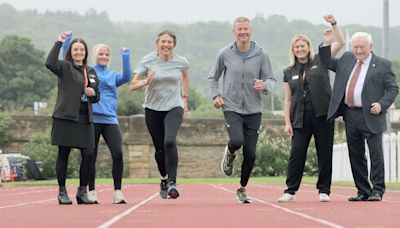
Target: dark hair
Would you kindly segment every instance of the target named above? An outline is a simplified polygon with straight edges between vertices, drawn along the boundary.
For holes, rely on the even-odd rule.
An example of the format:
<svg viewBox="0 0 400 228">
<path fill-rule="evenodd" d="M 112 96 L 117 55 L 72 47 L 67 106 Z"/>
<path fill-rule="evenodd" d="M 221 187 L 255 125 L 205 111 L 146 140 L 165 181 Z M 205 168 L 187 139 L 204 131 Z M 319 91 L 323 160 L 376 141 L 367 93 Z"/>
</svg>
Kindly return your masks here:
<svg viewBox="0 0 400 228">
<path fill-rule="evenodd" d="M 166 34 L 173 38 L 174 46 L 175 48 L 177 41 L 176 36 L 174 32 L 170 29 L 166 29 L 162 31 L 157 35 L 156 44 L 157 44 L 161 36 Z"/>
<path fill-rule="evenodd" d="M 80 38 L 76 38 L 72 40 L 68 48 L 65 56 L 65 60 L 73 63 L 72 55 L 71 50 L 72 47 L 74 43 L 82 43 L 84 45 L 85 51 L 85 56 L 83 60 L 83 65 L 87 65 L 88 49 L 86 42 L 82 39 Z"/>
</svg>

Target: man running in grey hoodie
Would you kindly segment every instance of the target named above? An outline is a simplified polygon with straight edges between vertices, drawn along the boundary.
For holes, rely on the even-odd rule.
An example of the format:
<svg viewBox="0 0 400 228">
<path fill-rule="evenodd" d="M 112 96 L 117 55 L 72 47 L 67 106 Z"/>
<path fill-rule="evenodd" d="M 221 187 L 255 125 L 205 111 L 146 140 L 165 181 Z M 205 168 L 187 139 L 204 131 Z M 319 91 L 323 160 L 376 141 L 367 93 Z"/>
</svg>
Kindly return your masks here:
<svg viewBox="0 0 400 228">
<path fill-rule="evenodd" d="M 237 192 L 237 198 L 240 203 L 250 203 L 250 199 L 247 197 L 245 188 L 247 184 L 254 165 L 256 152 L 256 147 L 262 115 L 262 104 L 261 93 L 266 95 L 270 93 L 275 85 L 276 81 L 272 75 L 272 68 L 268 57 L 264 50 L 254 41 L 250 40 L 252 31 L 252 27 L 249 19 L 245 17 L 237 17 L 233 24 L 233 33 L 236 37 L 236 41 L 221 49 L 218 54 L 215 64 L 209 73 L 208 78 L 211 88 L 215 108 L 222 108 L 229 136 L 229 142 L 225 148 L 221 168 L 226 175 L 231 175 L 233 170 L 233 161 L 236 155 L 236 151 L 243 146 L 243 161 L 241 169 L 241 175 L 240 186 Z M 221 95 L 219 87 L 219 80 L 222 75 L 223 79 L 223 87 Z"/>
</svg>

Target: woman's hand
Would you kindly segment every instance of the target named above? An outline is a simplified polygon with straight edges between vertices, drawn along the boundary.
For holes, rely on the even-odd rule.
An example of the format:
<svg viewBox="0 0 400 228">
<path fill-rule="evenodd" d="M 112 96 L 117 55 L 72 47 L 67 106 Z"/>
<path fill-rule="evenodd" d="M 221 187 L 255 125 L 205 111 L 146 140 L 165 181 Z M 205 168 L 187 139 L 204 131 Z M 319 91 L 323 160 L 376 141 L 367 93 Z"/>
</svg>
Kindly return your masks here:
<svg viewBox="0 0 400 228">
<path fill-rule="evenodd" d="M 188 96 L 182 96 L 183 103 L 184 107 L 184 111 L 185 113 L 188 112 Z"/>
<path fill-rule="evenodd" d="M 96 96 L 96 93 L 94 89 L 90 87 L 86 87 L 88 88 L 85 88 L 85 95 L 88 97 L 92 97 Z"/>
<path fill-rule="evenodd" d="M 144 85 L 148 85 L 153 79 L 156 73 L 156 71 L 154 68 L 153 71 L 152 69 L 148 75 L 147 76 L 145 80 L 144 78 L 144 83 L 145 81 Z"/>
<path fill-rule="evenodd" d="M 290 137 L 293 136 L 293 132 L 292 125 L 290 124 L 286 124 L 285 126 L 285 130 L 284 130 L 286 135 Z"/>
<path fill-rule="evenodd" d="M 72 33 L 71 31 L 67 31 L 65 32 L 64 32 L 60 34 L 59 35 L 57 40 L 63 43 L 66 41 L 67 37 L 71 35 Z"/>
<path fill-rule="evenodd" d="M 323 34 L 324 44 L 329 45 L 330 45 L 332 41 L 334 36 L 334 32 L 333 29 L 329 28 L 331 29 L 326 29 Z"/>
</svg>

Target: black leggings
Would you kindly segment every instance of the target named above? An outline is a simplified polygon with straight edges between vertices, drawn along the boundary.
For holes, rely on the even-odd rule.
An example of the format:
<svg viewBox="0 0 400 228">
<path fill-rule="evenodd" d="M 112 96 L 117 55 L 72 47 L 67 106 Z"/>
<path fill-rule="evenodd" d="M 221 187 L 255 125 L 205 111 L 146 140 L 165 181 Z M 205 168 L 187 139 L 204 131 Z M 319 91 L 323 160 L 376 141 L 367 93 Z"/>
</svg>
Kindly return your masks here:
<svg viewBox="0 0 400 228">
<path fill-rule="evenodd" d="M 145 118 L 147 127 L 152 138 L 155 149 L 155 157 L 158 167 L 161 176 L 164 177 L 168 174 L 169 181 L 176 182 L 177 171 L 178 161 L 178 156 L 176 144 L 176 140 L 177 134 L 182 122 L 183 116 L 183 109 L 179 107 L 178 108 L 174 108 L 169 111 L 156 111 L 146 108 L 145 111 Z"/>
<path fill-rule="evenodd" d="M 59 146 L 59 150 L 56 163 L 56 171 L 58 183 L 59 186 L 64 187 L 65 187 L 68 165 L 68 159 L 71 149 L 71 147 L 69 147 Z M 81 160 L 80 169 L 80 182 L 79 186 L 87 186 L 91 162 L 92 159 L 93 149 L 86 148 L 82 148 L 80 149 L 82 158 Z"/>
<path fill-rule="evenodd" d="M 95 146 L 89 178 L 89 190 L 95 190 L 96 165 L 96 161 L 98 152 L 98 147 L 100 135 L 102 135 L 111 153 L 112 158 L 113 162 L 112 169 L 112 173 L 114 184 L 114 190 L 120 190 L 121 186 L 123 171 L 123 158 L 122 141 L 122 137 L 119 125 L 117 124 L 99 124 L 94 124 L 95 138 Z"/>
<path fill-rule="evenodd" d="M 303 128 L 293 128 L 290 157 L 288 163 L 288 170 L 286 182 L 287 188 L 284 192 L 294 195 L 298 190 L 300 186 L 304 170 L 309 144 L 312 136 L 314 136 L 319 169 L 318 180 L 316 186 L 320 193 L 330 194 L 332 171 L 332 151 L 334 135 L 334 122 L 330 122 L 326 120 L 326 115 L 318 117 L 317 118 L 313 109 L 311 110 L 305 110 L 303 116 Z"/>
<path fill-rule="evenodd" d="M 245 115 L 241 114 L 231 111 L 224 112 L 225 120 L 229 136 L 228 148 L 230 152 L 234 152 L 239 149 L 243 146 L 243 160 L 241 168 L 241 176 L 240 183 L 244 188 L 247 184 L 255 162 L 256 154 L 256 145 L 258 140 L 259 130 L 260 127 L 262 114 L 260 113 Z"/>
</svg>

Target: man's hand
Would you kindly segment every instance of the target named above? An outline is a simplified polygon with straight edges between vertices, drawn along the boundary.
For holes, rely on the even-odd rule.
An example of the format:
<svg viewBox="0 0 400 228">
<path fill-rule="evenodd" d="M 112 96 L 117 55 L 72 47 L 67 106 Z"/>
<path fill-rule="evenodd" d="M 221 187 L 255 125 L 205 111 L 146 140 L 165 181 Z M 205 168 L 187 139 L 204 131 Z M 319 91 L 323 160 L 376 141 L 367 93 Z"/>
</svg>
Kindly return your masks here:
<svg viewBox="0 0 400 228">
<path fill-rule="evenodd" d="M 335 24 L 337 22 L 334 16 L 330 14 L 329 15 L 325 15 L 324 17 L 325 21 L 331 24 Z"/>
<path fill-rule="evenodd" d="M 377 102 L 375 102 L 371 104 L 370 112 L 373 114 L 377 115 L 378 114 L 381 112 L 381 105 Z"/>
<path fill-rule="evenodd" d="M 253 79 L 253 84 L 254 84 L 253 88 L 259 91 L 264 90 L 265 88 L 265 84 L 263 80 Z"/>
<path fill-rule="evenodd" d="M 214 107 L 217 108 L 221 108 L 224 104 L 224 102 L 221 96 L 218 96 L 214 98 Z"/>
</svg>

